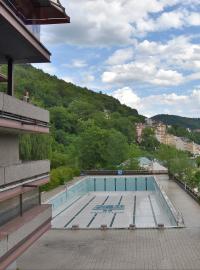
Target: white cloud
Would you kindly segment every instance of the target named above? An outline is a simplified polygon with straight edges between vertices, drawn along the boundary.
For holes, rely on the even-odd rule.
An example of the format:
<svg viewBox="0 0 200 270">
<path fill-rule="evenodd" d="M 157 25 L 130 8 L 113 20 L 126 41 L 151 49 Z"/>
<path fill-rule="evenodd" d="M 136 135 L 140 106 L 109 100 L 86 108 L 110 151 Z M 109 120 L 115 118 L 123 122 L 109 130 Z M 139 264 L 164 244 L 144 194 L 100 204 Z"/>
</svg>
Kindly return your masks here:
<svg viewBox="0 0 200 270">
<path fill-rule="evenodd" d="M 66 82 L 75 84 L 75 80 L 72 78 L 68 76 L 63 76 L 65 77 L 60 78 Z"/>
<path fill-rule="evenodd" d="M 113 92 L 112 95 L 114 97 L 119 100 L 122 104 L 124 104 L 133 108 L 137 108 L 140 107 L 141 102 L 141 98 L 129 87 L 126 87 L 119 89 Z"/>
<path fill-rule="evenodd" d="M 72 66 L 76 68 L 82 68 L 87 66 L 87 64 L 84 60 L 78 59 L 74 59 L 72 62 Z"/>
<path fill-rule="evenodd" d="M 42 70 L 46 73 L 50 74 L 51 75 L 55 75 L 57 71 L 57 68 L 53 65 L 50 63 L 41 63 L 37 64 L 32 64 L 34 67 Z"/>
<path fill-rule="evenodd" d="M 80 68 L 87 67 L 88 65 L 86 61 L 81 59 L 74 59 L 70 62 L 72 63 L 62 64 L 63 67 L 72 68 Z"/>
<path fill-rule="evenodd" d="M 200 26 L 200 16 L 198 12 L 193 12 L 186 8 L 179 8 L 173 10 L 169 12 L 163 12 L 159 17 L 155 19 L 153 18 L 149 15 L 147 17 L 143 17 L 141 18 L 136 22 L 136 26 L 134 30 L 134 34 L 136 35 L 140 35 L 144 36 L 149 32 L 157 32 L 166 31 L 170 29 L 182 29 L 187 27 L 196 26 Z"/>
<path fill-rule="evenodd" d="M 144 97 L 139 97 L 134 90 L 129 87 L 125 87 L 112 92 L 112 96 L 118 99 L 120 102 L 138 110 L 142 114 L 147 116 L 151 116 L 162 113 L 167 113 L 184 116 L 193 117 L 200 117 L 200 89 L 194 89 L 191 93 L 183 95 L 179 95 L 175 93 L 155 95 L 152 95 Z"/>
<path fill-rule="evenodd" d="M 192 26 L 199 26 L 200 24 L 200 14 L 198 13 L 192 12 L 192 14 L 191 12 L 187 18 L 187 23 Z"/>
<path fill-rule="evenodd" d="M 90 46 L 105 46 L 131 44 L 132 38 L 138 34 L 144 35 L 150 32 L 171 29 L 177 29 L 193 25 L 194 26 L 200 25 L 199 13 L 196 11 L 191 11 L 191 7 L 196 7 L 200 4 L 198 0 L 145 0 L 141 1 L 135 0 L 84 0 L 72 0 L 74 1 L 63 0 L 62 3 L 66 8 L 66 12 L 71 18 L 71 24 L 44 26 L 42 29 L 42 40 L 47 43 L 60 43 Z M 167 12 L 165 8 L 169 7 L 173 10 Z M 153 17 L 152 14 L 156 15 L 160 12 L 160 16 Z"/>
<path fill-rule="evenodd" d="M 111 65 L 106 68 L 102 75 L 102 81 L 105 83 L 117 83 L 123 84 L 127 82 L 131 83 L 136 81 L 163 86 L 168 86 L 179 85 L 191 81 L 200 79 L 200 45 L 196 43 L 192 43 L 193 36 L 178 36 L 165 42 L 158 42 L 146 40 L 139 42 L 135 41 L 132 48 L 134 52 L 133 59 L 129 63 L 124 63 L 124 53 L 127 51 L 125 47 L 122 51 L 118 50 L 112 55 L 107 60 Z M 117 55 L 116 63 L 111 61 Z M 120 53 L 121 52 L 122 56 L 120 59 Z M 129 46 L 127 50 L 131 50 Z"/>
<path fill-rule="evenodd" d="M 162 28 L 179 28 L 185 21 L 181 10 L 177 10 L 170 12 L 165 12 L 166 7 L 174 6 L 177 4 L 189 4 L 188 1 L 164 0 L 163 1 L 157 0 L 147 0 L 143 1 L 131 0 L 97 0 L 93 1 L 89 0 L 81 1 L 83 0 L 72 0 L 74 1 L 63 0 L 62 3 L 66 7 L 66 11 L 71 18 L 71 23 L 68 25 L 45 26 L 42 31 L 42 39 L 47 42 L 56 43 L 61 43 L 81 45 L 92 46 L 102 46 L 130 44 L 134 33 L 153 31 L 159 31 L 158 23 L 160 23 Z M 151 15 L 160 12 L 161 16 L 157 19 L 153 19 Z M 187 22 L 192 21 L 197 22 L 197 19 L 191 19 Z"/>
<path fill-rule="evenodd" d="M 114 52 L 107 60 L 106 63 L 109 65 L 115 65 L 124 63 L 133 58 L 133 48 L 127 48 L 123 49 L 119 49 Z"/>
<path fill-rule="evenodd" d="M 168 86 L 177 85 L 183 82 L 183 78 L 182 74 L 178 72 L 173 70 L 161 69 L 158 67 L 153 63 L 149 61 L 144 62 L 140 61 L 134 61 L 136 62 L 131 62 L 127 64 L 118 65 L 110 67 L 109 71 L 104 72 L 102 75 L 102 81 L 106 83 L 121 83 L 138 81 L 146 83 L 155 84 L 155 85 Z"/>
</svg>

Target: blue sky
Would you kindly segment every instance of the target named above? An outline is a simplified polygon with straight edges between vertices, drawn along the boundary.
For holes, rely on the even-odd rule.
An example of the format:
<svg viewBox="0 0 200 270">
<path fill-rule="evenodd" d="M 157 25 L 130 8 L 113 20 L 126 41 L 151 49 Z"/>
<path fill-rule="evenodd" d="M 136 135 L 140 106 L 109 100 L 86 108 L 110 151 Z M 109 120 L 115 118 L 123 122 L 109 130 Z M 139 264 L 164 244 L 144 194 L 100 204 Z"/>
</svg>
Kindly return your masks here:
<svg viewBox="0 0 200 270">
<path fill-rule="evenodd" d="M 115 97 L 123 103 L 136 109 L 142 114 L 150 116 L 160 113 L 166 113 L 192 117 L 200 117 L 200 0 L 194 0 L 83 0 L 61 0 L 67 13 L 71 18 L 71 23 L 67 25 L 57 25 L 43 26 L 41 30 L 41 40 L 52 53 L 51 64 L 41 64 L 36 66 L 51 74 L 80 86 L 85 86 L 94 91 L 101 91 Z"/>
</svg>

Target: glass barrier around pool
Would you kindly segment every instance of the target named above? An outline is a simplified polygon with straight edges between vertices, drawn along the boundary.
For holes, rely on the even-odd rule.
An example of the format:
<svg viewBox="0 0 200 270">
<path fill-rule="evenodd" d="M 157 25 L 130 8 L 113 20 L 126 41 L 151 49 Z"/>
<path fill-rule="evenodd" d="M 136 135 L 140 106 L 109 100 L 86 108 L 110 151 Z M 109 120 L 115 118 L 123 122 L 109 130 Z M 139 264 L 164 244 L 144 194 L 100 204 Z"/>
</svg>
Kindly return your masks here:
<svg viewBox="0 0 200 270">
<path fill-rule="evenodd" d="M 116 191 L 155 191 L 155 181 L 153 176 L 148 177 L 89 177 L 82 180 L 78 182 L 64 191 L 60 193 L 48 201 L 48 203 L 52 204 L 54 214 L 57 209 L 64 207 L 62 206 L 66 207 L 79 198 L 89 192 Z"/>
<path fill-rule="evenodd" d="M 165 211 L 167 213 L 168 217 L 170 220 L 171 225 L 174 226 L 178 226 L 177 221 L 173 213 L 172 212 L 172 211 L 176 211 L 175 209 L 171 209 L 164 196 L 163 193 L 158 185 L 156 181 L 154 182 L 156 183 L 154 183 L 156 195 L 162 207 Z M 172 204 L 171 207 L 173 207 Z"/>
</svg>

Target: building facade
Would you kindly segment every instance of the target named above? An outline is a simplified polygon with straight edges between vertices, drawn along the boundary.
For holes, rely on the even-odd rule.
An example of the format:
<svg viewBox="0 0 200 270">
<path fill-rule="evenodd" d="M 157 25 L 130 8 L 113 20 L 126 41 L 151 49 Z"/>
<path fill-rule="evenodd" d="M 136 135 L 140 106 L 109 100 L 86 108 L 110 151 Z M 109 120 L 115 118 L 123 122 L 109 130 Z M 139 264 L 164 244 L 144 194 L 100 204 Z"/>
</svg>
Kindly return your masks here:
<svg viewBox="0 0 200 270">
<path fill-rule="evenodd" d="M 44 134 L 49 133 L 49 112 L 24 101 L 17 99 L 14 95 L 14 90 L 13 69 L 15 63 L 41 63 L 50 61 L 50 53 L 39 40 L 39 25 L 53 23 L 68 23 L 69 19 L 59 1 L 41 0 L 0 0 L 0 64 L 7 64 L 7 76 L 0 73 L 0 83 L 7 83 L 7 93 L 0 92 L 0 270 L 6 269 L 31 245 L 45 232 L 51 227 L 51 205 L 42 205 L 39 187 L 49 181 L 50 162 L 47 160 L 42 160 L 26 162 L 20 161 L 19 150 L 19 135 L 23 133 L 30 133 L 35 134 L 40 133 Z M 33 34 L 33 29 L 38 30 Z"/>
<path fill-rule="evenodd" d="M 142 139 L 142 135 L 143 131 L 146 127 L 151 127 L 154 129 L 156 138 L 160 143 L 169 145 L 174 147 L 178 149 L 178 150 L 187 151 L 197 156 L 200 155 L 200 145 L 196 144 L 197 143 L 192 142 L 186 138 L 174 136 L 174 135 L 167 133 L 167 127 L 165 124 L 161 123 L 156 123 L 154 121 L 152 125 L 145 123 L 146 124 L 141 123 L 137 123 L 136 126 L 136 130 L 137 142 L 140 143 L 141 143 Z"/>
</svg>

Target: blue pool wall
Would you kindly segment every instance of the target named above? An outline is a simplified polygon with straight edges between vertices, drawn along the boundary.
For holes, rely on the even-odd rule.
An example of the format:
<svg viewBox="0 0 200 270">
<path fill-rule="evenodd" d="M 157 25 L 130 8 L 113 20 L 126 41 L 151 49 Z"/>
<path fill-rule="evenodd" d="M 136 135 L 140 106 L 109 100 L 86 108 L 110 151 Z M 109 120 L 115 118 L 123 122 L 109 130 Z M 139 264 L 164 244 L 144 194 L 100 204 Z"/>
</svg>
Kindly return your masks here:
<svg viewBox="0 0 200 270">
<path fill-rule="evenodd" d="M 151 191 L 156 191 L 155 180 L 153 176 L 141 176 L 135 177 L 91 177 L 85 178 L 57 195 L 48 201 L 51 205 L 52 203 L 53 211 L 59 208 L 63 205 L 69 204 L 89 192 L 106 191 L 146 191 L 144 190 Z"/>
</svg>

